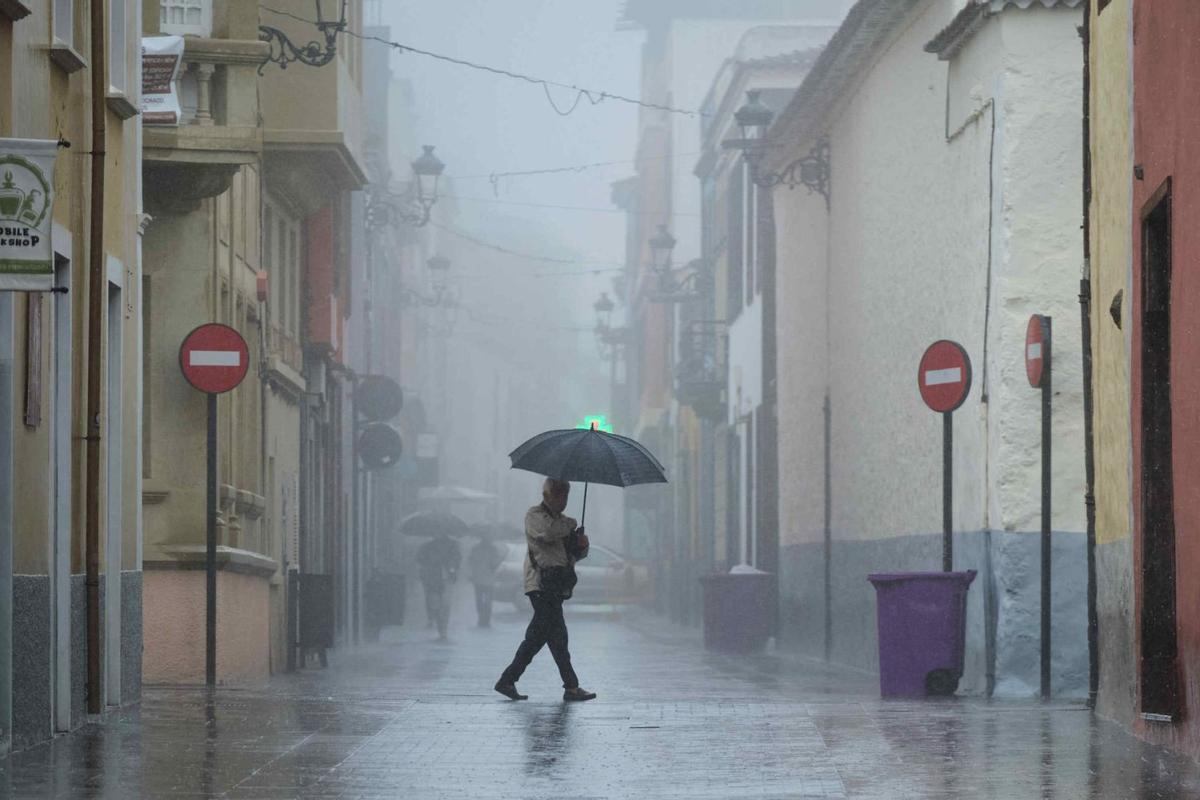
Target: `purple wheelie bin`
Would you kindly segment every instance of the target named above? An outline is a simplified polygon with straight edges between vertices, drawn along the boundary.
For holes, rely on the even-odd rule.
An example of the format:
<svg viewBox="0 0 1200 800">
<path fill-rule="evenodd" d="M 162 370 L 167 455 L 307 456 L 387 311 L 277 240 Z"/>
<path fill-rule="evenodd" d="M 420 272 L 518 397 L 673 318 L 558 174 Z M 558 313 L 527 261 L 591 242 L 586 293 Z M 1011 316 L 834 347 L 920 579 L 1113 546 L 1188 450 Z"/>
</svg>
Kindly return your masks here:
<svg viewBox="0 0 1200 800">
<path fill-rule="evenodd" d="M 883 697 L 918 697 L 954 694 L 963 671 L 964 657 L 967 591 L 977 572 L 969 570 L 964 572 L 936 572 L 880 573 L 867 576 L 877 592 L 878 632 L 881 693 Z"/>
</svg>

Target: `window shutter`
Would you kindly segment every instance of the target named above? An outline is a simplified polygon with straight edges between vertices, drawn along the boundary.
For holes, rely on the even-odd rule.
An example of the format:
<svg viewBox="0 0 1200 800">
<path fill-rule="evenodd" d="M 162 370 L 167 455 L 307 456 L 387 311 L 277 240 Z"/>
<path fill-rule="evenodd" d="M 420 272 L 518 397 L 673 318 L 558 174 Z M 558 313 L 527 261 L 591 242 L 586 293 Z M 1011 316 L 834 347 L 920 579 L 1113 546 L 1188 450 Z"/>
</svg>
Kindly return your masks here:
<svg viewBox="0 0 1200 800">
<path fill-rule="evenodd" d="M 212 0 L 160 0 L 160 31 L 165 34 L 186 35 L 209 37 L 212 32 Z"/>
</svg>

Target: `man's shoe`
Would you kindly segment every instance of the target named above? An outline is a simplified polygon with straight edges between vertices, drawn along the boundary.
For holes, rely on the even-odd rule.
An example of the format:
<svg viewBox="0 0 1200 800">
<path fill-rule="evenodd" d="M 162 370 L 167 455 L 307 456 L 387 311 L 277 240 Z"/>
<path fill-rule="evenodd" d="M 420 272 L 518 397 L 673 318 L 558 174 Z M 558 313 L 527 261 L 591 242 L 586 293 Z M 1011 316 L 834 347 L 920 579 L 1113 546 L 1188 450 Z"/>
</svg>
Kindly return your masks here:
<svg viewBox="0 0 1200 800">
<path fill-rule="evenodd" d="M 515 701 L 528 699 L 527 695 L 520 694 L 517 690 L 515 684 L 499 682 L 494 687 L 495 691 Z"/>
<path fill-rule="evenodd" d="M 586 691 L 581 688 L 578 687 L 564 690 L 563 701 L 579 702 L 588 701 L 596 698 L 598 696 L 595 693 Z"/>
</svg>

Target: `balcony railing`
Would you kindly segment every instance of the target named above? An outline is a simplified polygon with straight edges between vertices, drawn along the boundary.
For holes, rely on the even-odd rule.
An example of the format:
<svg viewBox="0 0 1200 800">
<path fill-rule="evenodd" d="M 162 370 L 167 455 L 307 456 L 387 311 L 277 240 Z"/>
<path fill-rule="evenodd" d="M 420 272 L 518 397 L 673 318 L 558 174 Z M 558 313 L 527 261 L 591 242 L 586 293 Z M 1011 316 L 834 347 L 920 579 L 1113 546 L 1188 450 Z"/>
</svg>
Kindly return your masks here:
<svg viewBox="0 0 1200 800">
<path fill-rule="evenodd" d="M 725 394 L 727 381 L 724 354 L 725 328 L 722 322 L 702 320 L 688 323 L 681 333 L 679 355 L 676 370 L 676 395 L 680 403 L 691 407 L 698 416 L 707 419 L 721 419 L 725 411 Z"/>
</svg>

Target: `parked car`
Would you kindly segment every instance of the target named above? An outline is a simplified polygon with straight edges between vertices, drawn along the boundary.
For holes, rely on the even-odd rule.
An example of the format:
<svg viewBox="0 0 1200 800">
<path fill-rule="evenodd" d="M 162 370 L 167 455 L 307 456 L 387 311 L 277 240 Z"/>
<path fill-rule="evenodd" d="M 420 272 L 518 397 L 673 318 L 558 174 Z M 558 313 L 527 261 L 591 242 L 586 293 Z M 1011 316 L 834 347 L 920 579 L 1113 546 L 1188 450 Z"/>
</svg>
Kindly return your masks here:
<svg viewBox="0 0 1200 800">
<path fill-rule="evenodd" d="M 626 604 L 638 602 L 647 595 L 649 584 L 648 571 L 644 565 L 633 562 L 607 547 L 592 542 L 587 558 L 576 563 L 578 582 L 574 590 L 572 602 L 591 604 Z M 524 561 L 527 547 L 522 542 L 501 542 L 506 551 L 497 573 L 495 597 L 497 601 L 511 602 L 521 611 L 528 606 L 524 594 Z"/>
</svg>

